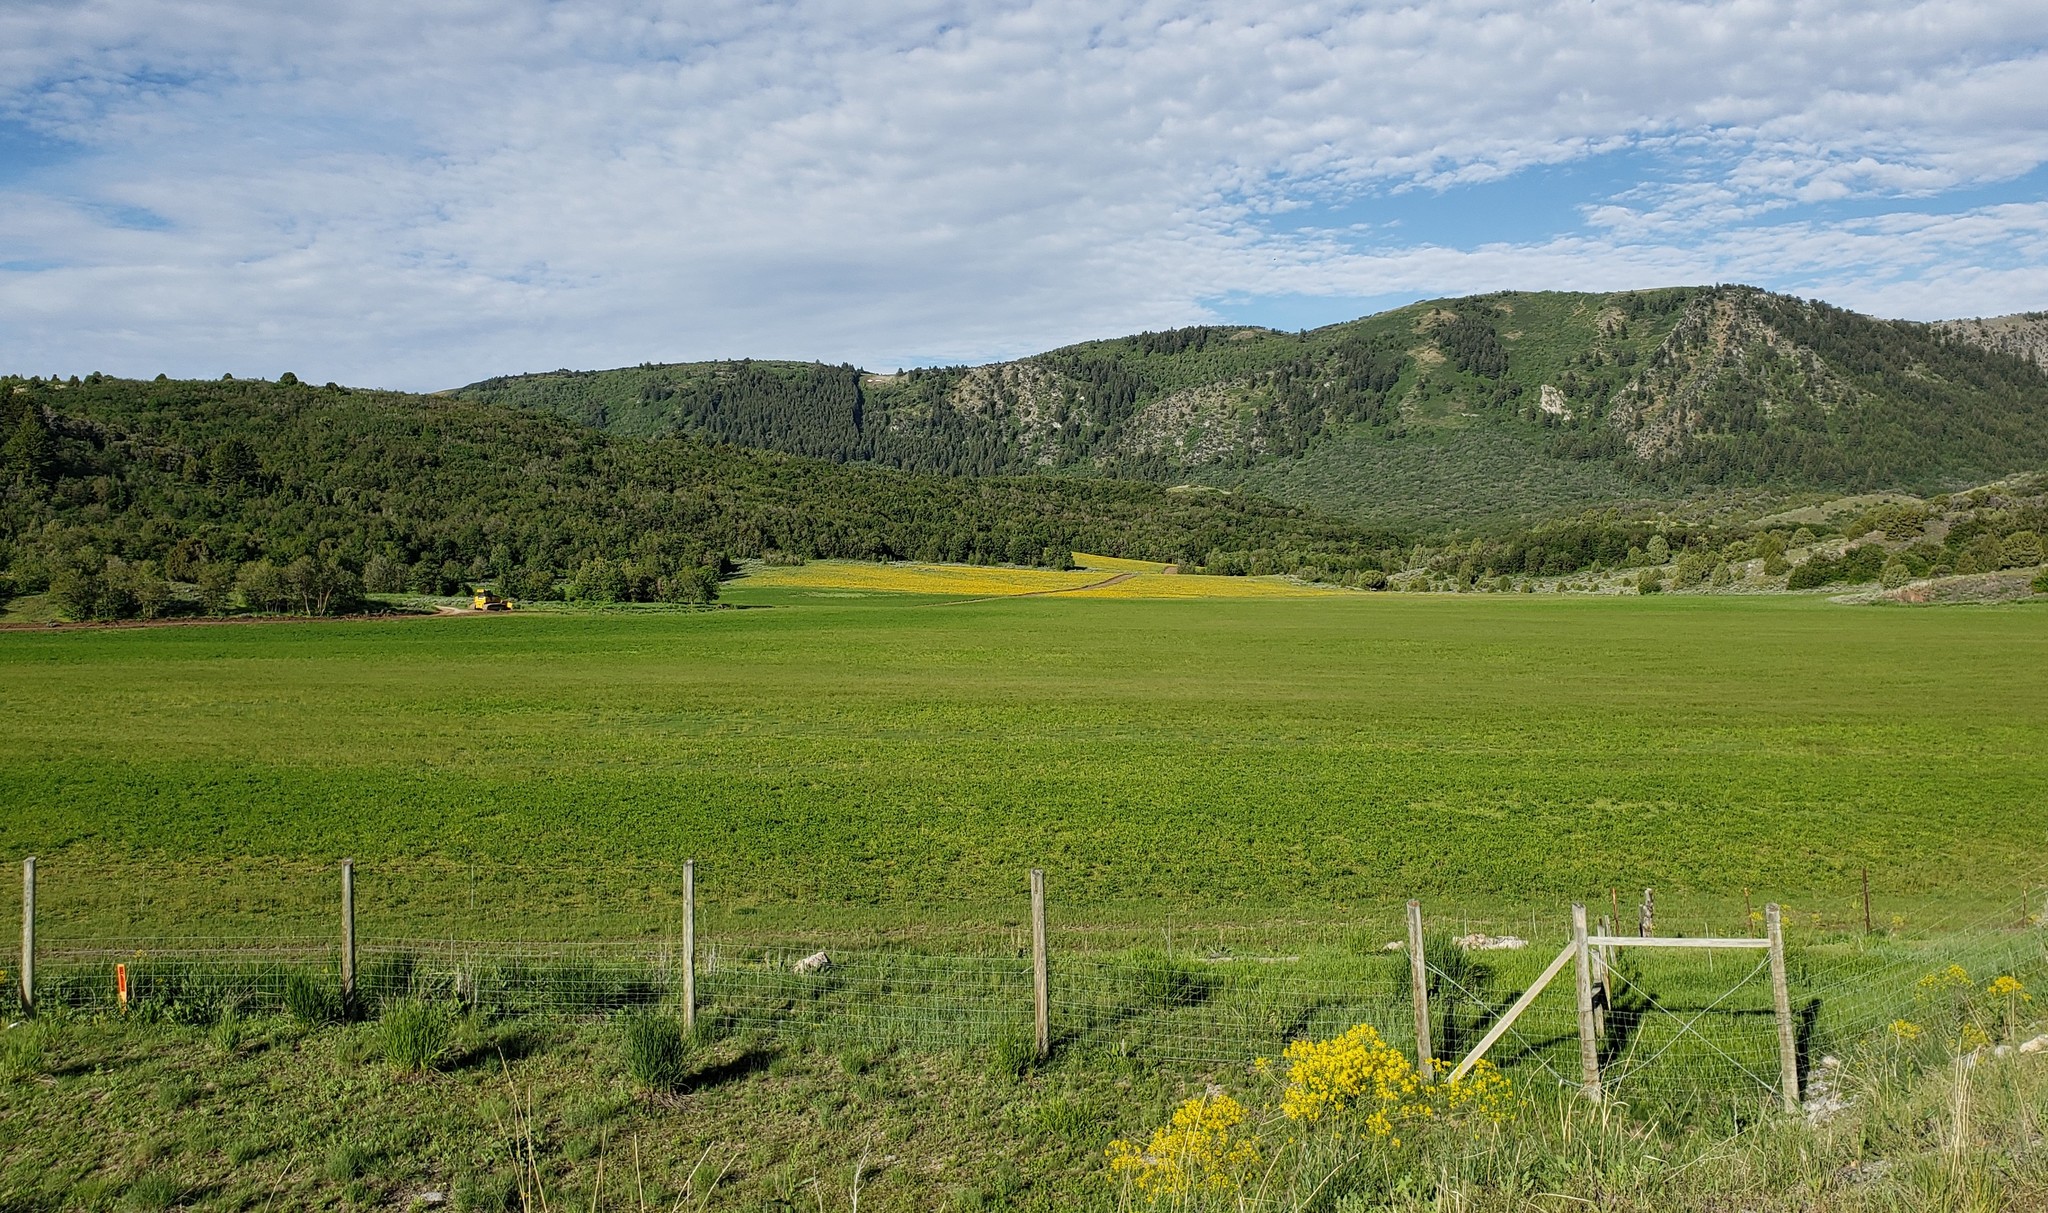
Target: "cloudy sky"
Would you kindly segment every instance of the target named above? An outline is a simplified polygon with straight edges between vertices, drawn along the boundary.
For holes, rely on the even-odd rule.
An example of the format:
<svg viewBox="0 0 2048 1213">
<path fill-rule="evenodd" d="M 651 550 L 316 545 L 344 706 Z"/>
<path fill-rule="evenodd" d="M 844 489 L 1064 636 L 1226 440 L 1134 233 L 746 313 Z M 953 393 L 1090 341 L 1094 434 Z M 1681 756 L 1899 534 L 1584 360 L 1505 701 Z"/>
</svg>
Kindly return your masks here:
<svg viewBox="0 0 2048 1213">
<path fill-rule="evenodd" d="M 850 361 L 873 368 L 1011 357 L 1079 339 L 1211 320 L 1312 327 L 1426 296 L 1509 288 L 1604 289 L 1710 281 L 1747 281 L 1897 317 L 1930 318 L 2048 308 L 2048 11 L 2042 1 L 1442 0 L 1426 4 L 861 0 L 435 0 L 8 0 L 0 6 L 0 371 L 273 375 L 433 389 L 503 372 L 749 355 Z"/>
</svg>

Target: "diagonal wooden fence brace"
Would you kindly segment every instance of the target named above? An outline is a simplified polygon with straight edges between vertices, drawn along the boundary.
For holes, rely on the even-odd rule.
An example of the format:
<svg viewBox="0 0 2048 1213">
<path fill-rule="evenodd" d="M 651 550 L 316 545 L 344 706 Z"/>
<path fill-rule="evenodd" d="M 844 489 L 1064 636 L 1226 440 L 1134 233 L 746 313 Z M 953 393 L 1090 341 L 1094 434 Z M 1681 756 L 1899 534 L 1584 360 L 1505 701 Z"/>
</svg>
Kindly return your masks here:
<svg viewBox="0 0 2048 1213">
<path fill-rule="evenodd" d="M 1577 954 L 1578 946 L 1575 940 L 1564 948 L 1543 972 L 1502 1015 L 1467 1055 L 1449 1074 L 1448 1081 L 1455 1082 L 1463 1078 L 1471 1069 L 1509 1029 L 1513 1023 Z"/>
</svg>

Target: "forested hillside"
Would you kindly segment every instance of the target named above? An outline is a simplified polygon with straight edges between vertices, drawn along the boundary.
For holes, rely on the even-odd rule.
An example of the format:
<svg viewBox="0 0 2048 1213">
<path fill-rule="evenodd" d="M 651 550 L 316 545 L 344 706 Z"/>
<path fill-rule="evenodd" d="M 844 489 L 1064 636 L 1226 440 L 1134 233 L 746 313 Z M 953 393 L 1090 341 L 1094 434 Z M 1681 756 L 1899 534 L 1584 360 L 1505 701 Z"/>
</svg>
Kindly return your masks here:
<svg viewBox="0 0 2048 1213">
<path fill-rule="evenodd" d="M 0 595 L 51 591 L 73 617 L 161 614 L 183 600 L 210 609 L 342 610 L 365 590 L 449 593 L 487 579 L 519 597 L 707 601 L 729 561 L 750 556 L 891 558 L 1062 565 L 1074 549 L 1170 561 L 1200 559 L 1211 552 L 1332 553 L 1354 564 L 1393 542 L 1388 537 L 1248 496 L 1100 479 L 938 477 L 833 463 L 676 437 L 616 436 L 550 416 L 457 399 L 269 382 L 126 381 L 96 376 L 64 383 L 0 377 Z"/>
<path fill-rule="evenodd" d="M 748 362 L 669 365 L 498 378 L 460 390 L 468 398 L 547 411 L 624 434 L 684 433 L 832 459 L 971 475 L 1053 470 L 1248 487 L 1298 503 L 1411 525 L 1536 517 L 1596 505 L 1752 486 L 1771 490 L 1951 489 L 2048 462 L 2048 375 L 2025 355 L 2024 333 L 2001 321 L 1989 330 L 1888 321 L 1741 286 L 1587 294 L 1513 292 L 1424 303 L 1305 333 L 1208 326 L 1087 343 L 1010 363 L 868 374 L 849 366 Z"/>
</svg>

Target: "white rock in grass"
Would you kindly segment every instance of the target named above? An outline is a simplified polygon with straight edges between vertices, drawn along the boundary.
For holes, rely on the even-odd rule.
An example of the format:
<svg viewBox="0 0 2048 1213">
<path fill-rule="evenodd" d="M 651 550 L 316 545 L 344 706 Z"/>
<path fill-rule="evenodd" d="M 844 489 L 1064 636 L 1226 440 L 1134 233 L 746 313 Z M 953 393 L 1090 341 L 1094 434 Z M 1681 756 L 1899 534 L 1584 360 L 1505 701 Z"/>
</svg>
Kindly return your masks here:
<svg viewBox="0 0 2048 1213">
<path fill-rule="evenodd" d="M 816 974 L 829 970 L 833 965 L 828 953 L 822 950 L 794 962 L 793 971 L 799 974 Z"/>
<path fill-rule="evenodd" d="M 2048 1048 L 2048 1036 L 2036 1036 L 2033 1040 L 2020 1041 L 2020 1053 L 2038 1053 Z"/>
<path fill-rule="evenodd" d="M 1453 942 L 1464 951 L 1518 950 L 1528 946 L 1528 940 L 1513 936 L 1492 937 L 1481 933 L 1474 933 L 1455 938 Z"/>
</svg>

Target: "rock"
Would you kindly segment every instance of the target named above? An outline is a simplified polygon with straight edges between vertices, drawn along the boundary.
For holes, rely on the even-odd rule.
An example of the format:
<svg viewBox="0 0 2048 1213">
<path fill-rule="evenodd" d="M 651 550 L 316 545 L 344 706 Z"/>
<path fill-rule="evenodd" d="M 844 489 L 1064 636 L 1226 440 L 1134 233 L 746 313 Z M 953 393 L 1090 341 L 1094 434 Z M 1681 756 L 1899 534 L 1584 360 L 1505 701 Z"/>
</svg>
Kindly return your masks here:
<svg viewBox="0 0 2048 1213">
<path fill-rule="evenodd" d="M 1528 946 L 1528 940 L 1513 936 L 1492 937 L 1481 933 L 1472 933 L 1453 940 L 1462 950 L 1469 951 L 1518 950 Z"/>
<path fill-rule="evenodd" d="M 2022 1054 L 2032 1054 L 2048 1050 L 2048 1034 L 2043 1034 L 2030 1039 L 2020 1044 L 2017 1050 Z"/>
<path fill-rule="evenodd" d="M 417 1206 L 438 1206 L 447 1203 L 447 1196 L 445 1192 L 437 1190 L 426 1190 L 416 1193 L 412 1198 L 412 1205 Z"/>
<path fill-rule="evenodd" d="M 1383 945 L 1383 951 L 1388 952 L 1397 952 L 1403 950 L 1406 946 L 1404 941 L 1400 940 L 1390 940 Z"/>
<path fill-rule="evenodd" d="M 794 962 L 793 971 L 799 974 L 813 974 L 825 972 L 833 966 L 828 953 L 822 950 Z"/>
<path fill-rule="evenodd" d="M 1893 1169 L 1893 1163 L 1885 1159 L 1874 1159 L 1866 1161 L 1852 1162 L 1842 1169 L 1840 1176 L 1845 1182 L 1863 1184 L 1875 1182 L 1884 1178 Z"/>
<path fill-rule="evenodd" d="M 1823 1056 L 1809 1076 L 1802 1104 L 1804 1114 L 1810 1123 L 1824 1123 L 1840 1113 L 1849 1109 L 1853 1102 L 1838 1091 L 1842 1062 L 1834 1056 Z"/>
</svg>

